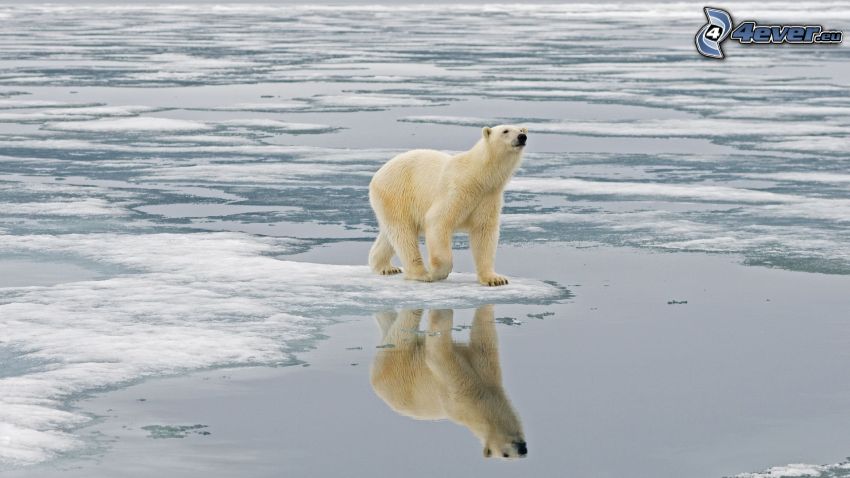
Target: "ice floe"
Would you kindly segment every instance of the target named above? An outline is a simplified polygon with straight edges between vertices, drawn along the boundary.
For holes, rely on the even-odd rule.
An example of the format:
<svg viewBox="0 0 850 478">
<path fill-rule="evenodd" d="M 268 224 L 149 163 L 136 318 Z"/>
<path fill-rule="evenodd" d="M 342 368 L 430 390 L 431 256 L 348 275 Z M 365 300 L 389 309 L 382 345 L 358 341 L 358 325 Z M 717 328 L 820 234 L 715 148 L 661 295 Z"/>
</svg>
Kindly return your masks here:
<svg viewBox="0 0 850 478">
<path fill-rule="evenodd" d="M 211 126 L 201 122 L 157 117 L 131 117 L 133 118 L 110 119 L 91 121 L 52 123 L 45 126 L 46 129 L 87 132 L 134 132 L 167 131 L 195 131 L 211 129 Z"/>
<path fill-rule="evenodd" d="M 358 165 L 336 164 L 326 163 L 322 164 L 296 163 L 209 164 L 180 167 L 162 167 L 153 172 L 148 178 L 164 180 L 189 180 L 230 183 L 289 183 L 326 182 L 328 176 L 344 174 L 363 176 L 370 176 L 375 170 Z"/>
<path fill-rule="evenodd" d="M 220 123 L 226 126 L 231 126 L 248 128 L 265 129 L 276 131 L 292 133 L 321 133 L 334 131 L 338 128 L 329 125 L 310 123 L 297 123 L 268 119 L 241 119 L 237 120 L 227 120 Z"/>
<path fill-rule="evenodd" d="M 512 180 L 508 186 L 512 190 L 546 193 L 557 193 L 587 195 L 655 196 L 714 201 L 739 202 L 788 202 L 802 200 L 800 198 L 769 192 L 712 185 L 696 184 L 645 183 L 629 182 L 601 181 L 590 181 L 572 178 L 545 178 L 519 177 Z"/>
<path fill-rule="evenodd" d="M 426 99 L 413 98 L 409 96 L 401 95 L 339 95 L 317 96 L 310 98 L 311 102 L 318 106 L 328 108 L 355 108 L 359 109 L 380 108 L 385 108 L 405 106 L 425 106 L 437 103 L 437 101 Z"/>
<path fill-rule="evenodd" d="M 842 462 L 837 464 L 819 465 L 798 463 L 772 467 L 762 472 L 754 472 L 737 474 L 734 478 L 798 478 L 802 477 L 821 478 L 843 478 L 850 477 L 850 462 Z"/>
<path fill-rule="evenodd" d="M 850 182 L 850 174 L 810 171 L 801 171 L 799 172 L 765 173 L 755 174 L 749 174 L 748 177 L 793 182 L 837 183 L 837 184 Z"/>
<path fill-rule="evenodd" d="M 692 118 L 685 121 L 678 119 L 656 119 L 636 121 L 613 121 L 521 122 L 533 132 L 601 136 L 684 137 L 710 137 L 771 136 L 803 135 L 807 134 L 818 135 L 843 134 L 847 131 L 846 126 L 834 124 L 802 123 L 784 124 L 773 121 L 749 121 L 730 119 L 721 120 L 710 118 Z M 412 122 L 477 126 L 490 124 L 491 120 L 481 118 L 423 115 L 404 117 L 401 121 Z"/>
<path fill-rule="evenodd" d="M 126 211 L 116 204 L 100 198 L 85 198 L 81 199 L 71 199 L 64 201 L 17 203 L 0 203 L 0 214 L 11 215 L 36 215 L 81 216 L 97 216 L 101 215 L 114 216 L 126 215 Z"/>
</svg>

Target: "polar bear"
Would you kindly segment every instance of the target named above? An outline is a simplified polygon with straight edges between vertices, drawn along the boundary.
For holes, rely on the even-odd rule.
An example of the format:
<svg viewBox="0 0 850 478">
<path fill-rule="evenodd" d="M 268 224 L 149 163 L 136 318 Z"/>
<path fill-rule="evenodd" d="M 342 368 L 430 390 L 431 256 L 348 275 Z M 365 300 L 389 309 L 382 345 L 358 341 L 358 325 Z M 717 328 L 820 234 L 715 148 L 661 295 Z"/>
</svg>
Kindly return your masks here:
<svg viewBox="0 0 850 478">
<path fill-rule="evenodd" d="M 369 253 L 369 264 L 374 272 L 385 275 L 403 272 L 390 263 L 394 254 L 399 255 L 406 279 L 429 281 L 446 279 L 452 268 L 452 237 L 456 231 L 467 231 L 480 283 L 489 286 L 505 285 L 509 280 L 495 272 L 494 263 L 499 234 L 499 221 L 503 200 L 503 190 L 520 163 L 527 138 L 527 129 L 519 126 L 501 125 L 483 128 L 482 137 L 470 150 L 453 156 L 434 150 L 413 150 L 394 157 L 376 172 L 369 186 L 369 199 L 378 221 L 380 231 Z M 423 234 L 425 238 L 430 268 L 426 270 L 419 249 L 419 238 Z"/>
<path fill-rule="evenodd" d="M 468 344 L 455 343 L 452 339 L 453 310 L 430 310 L 429 315 L 429 328 L 426 334 L 417 333 L 423 310 L 408 310 L 381 312 L 375 316 L 383 335 L 381 351 L 377 354 L 371 368 L 371 383 L 376 394 L 391 408 L 398 413 L 420 420 L 433 420 L 448 419 L 466 427 L 482 442 L 484 457 L 511 458 L 525 457 L 528 452 L 522 425 L 503 388 L 492 304 L 476 309 Z"/>
</svg>

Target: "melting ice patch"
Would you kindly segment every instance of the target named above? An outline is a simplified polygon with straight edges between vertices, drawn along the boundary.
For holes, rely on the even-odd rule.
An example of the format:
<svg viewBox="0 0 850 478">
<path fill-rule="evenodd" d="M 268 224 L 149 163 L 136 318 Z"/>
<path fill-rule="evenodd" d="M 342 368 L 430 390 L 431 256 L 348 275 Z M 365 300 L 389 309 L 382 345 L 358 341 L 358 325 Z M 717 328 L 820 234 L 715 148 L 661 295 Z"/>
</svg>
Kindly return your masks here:
<svg viewBox="0 0 850 478">
<path fill-rule="evenodd" d="M 158 135 L 156 140 L 167 143 L 181 143 L 204 144 L 233 145 L 250 144 L 255 142 L 245 137 L 230 135 L 200 134 L 186 134 L 182 135 Z"/>
<path fill-rule="evenodd" d="M 255 65 L 252 61 L 241 60 L 213 58 L 171 53 L 158 53 L 160 54 L 150 55 L 147 60 L 158 64 L 158 68 L 170 71 L 185 71 L 192 72 L 199 70 L 229 68 L 249 68 Z"/>
<path fill-rule="evenodd" d="M 711 185 L 686 184 L 636 183 L 608 181 L 589 181 L 580 179 L 562 178 L 541 178 L 526 177 L 513 179 L 509 185 L 509 189 L 523 191 L 550 193 L 555 192 L 568 194 L 595 195 L 658 196 L 666 197 L 729 202 L 787 202 L 800 199 L 770 192 Z"/>
<path fill-rule="evenodd" d="M 52 177 L 12 174 L 10 175 L 0 175 L 0 219 L 12 218 L 19 219 L 24 218 L 57 216 L 74 217 L 120 217 L 127 216 L 126 201 L 134 196 L 129 192 L 94 186 L 83 186 L 54 181 Z"/>
<path fill-rule="evenodd" d="M 783 136 L 791 134 L 806 134 L 819 135 L 842 134 L 847 131 L 845 126 L 829 124 L 783 124 L 775 122 L 762 122 L 731 120 L 719 120 L 712 118 L 692 118 L 685 121 L 677 119 L 661 119 L 637 121 L 575 121 L 560 123 L 534 123 L 528 126 L 542 132 L 607 136 L 685 137 Z"/>
<path fill-rule="evenodd" d="M 705 201 L 723 203 L 764 203 L 764 206 L 751 206 L 766 211 L 770 211 L 771 215 L 828 219 L 840 222 L 850 222 L 850 199 L 817 198 L 724 186 L 697 184 L 642 183 L 605 181 L 591 181 L 569 178 L 540 178 L 527 177 L 513 179 L 509 185 L 510 190 L 544 193 L 559 193 L 571 195 L 592 195 L 643 196 Z M 824 175 L 819 175 L 817 179 L 825 179 Z"/>
<path fill-rule="evenodd" d="M 229 183 L 266 183 L 281 184 L 288 183 L 292 184 L 312 182 L 327 182 L 327 177 L 343 174 L 351 174 L 365 177 L 370 176 L 374 171 L 359 165 L 332 164 L 286 163 L 276 163 L 262 164 L 254 163 L 250 164 L 209 164 L 180 167 L 161 167 L 147 178 L 169 180 L 190 180 Z"/>
<path fill-rule="evenodd" d="M 87 132 L 134 132 L 167 131 L 194 131 L 211 129 L 212 127 L 202 122 L 158 117 L 131 117 L 133 118 L 110 119 L 91 121 L 52 123 L 45 125 L 44 129 Z"/>
<path fill-rule="evenodd" d="M 437 100 L 425 98 L 416 98 L 405 95 L 386 95 L 361 94 L 357 95 L 327 95 L 315 96 L 309 99 L 314 105 L 325 108 L 354 108 L 362 110 L 365 109 L 381 109 L 394 107 L 427 106 L 441 103 Z"/>
<path fill-rule="evenodd" d="M 586 121 L 582 120 L 552 121 L 527 120 L 506 118 L 497 121 L 523 124 L 533 133 L 610 137 L 683 138 L 708 138 L 719 143 L 735 143 L 758 149 L 774 151 L 784 151 L 788 150 L 834 152 L 845 150 L 848 145 L 848 138 L 844 136 L 848 129 L 848 122 L 823 121 L 801 122 L 788 122 L 736 119 L 721 119 L 713 117 L 694 117 L 686 119 L 648 119 L 636 121 Z M 432 115 L 419 115 L 400 118 L 401 122 L 473 126 L 491 124 L 494 120 L 486 118 Z"/>
<path fill-rule="evenodd" d="M 5 202 L 0 204 L 0 214 L 9 215 L 82 216 L 116 216 L 125 215 L 126 211 L 118 205 L 99 198 L 85 198 L 83 199 L 71 199 L 63 201 L 38 202 L 32 203 L 23 202 L 11 203 Z"/>
<path fill-rule="evenodd" d="M 797 118 L 818 117 L 833 117 L 838 116 L 843 117 L 850 116 L 850 107 L 844 106 L 806 105 L 782 104 L 784 105 L 751 105 L 730 107 L 718 112 L 717 116 L 729 118 L 746 118 L 761 119 L 780 116 L 787 118 L 790 117 Z"/>
<path fill-rule="evenodd" d="M 283 121 L 268 119 L 241 119 L 239 120 L 227 120 L 220 123 L 221 125 L 249 128 L 264 129 L 280 132 L 293 133 L 323 133 L 335 131 L 340 128 L 322 124 L 283 122 Z"/>
<path fill-rule="evenodd" d="M 802 477 L 821 478 L 845 478 L 850 477 L 850 462 L 846 461 L 841 463 L 824 465 L 803 464 L 799 463 L 772 467 L 762 472 L 740 473 L 733 478 L 798 478 Z"/>
<path fill-rule="evenodd" d="M 784 137 L 780 140 L 769 144 L 755 145 L 756 148 L 766 150 L 803 152 L 808 153 L 813 152 L 844 155 L 850 148 L 850 138 L 845 136 L 821 136 L 817 137 L 789 135 Z"/>
<path fill-rule="evenodd" d="M 723 186 L 699 184 L 638 183 L 607 181 L 591 181 L 567 178 L 539 178 L 527 177 L 513 179 L 509 185 L 510 190 L 544 193 L 557 193 L 577 195 L 645 196 L 724 203 L 765 203 L 759 208 L 765 211 L 771 211 L 770 215 L 829 219 L 840 222 L 850 222 L 850 199 L 816 198 Z M 823 181 L 825 175 L 815 176 Z"/>
<path fill-rule="evenodd" d="M 240 111 L 263 112 L 284 112 L 304 110 L 309 108 L 309 103 L 297 101 L 287 101 L 281 102 L 250 103 L 239 103 L 231 105 L 212 108 L 212 109 L 224 111 Z"/>
<path fill-rule="evenodd" d="M 0 99 L 0 109 L 24 109 L 35 108 L 58 107 L 90 106 L 90 104 L 77 104 L 58 101 L 44 100 L 18 99 Z"/>
<path fill-rule="evenodd" d="M 738 253 L 743 255 L 747 263 L 813 271 L 846 274 L 850 269 L 850 252 L 846 224 L 850 223 L 850 198 L 823 196 L 823 187 L 818 188 L 817 181 L 833 182 L 844 177 L 840 174 L 822 173 L 812 177 L 794 174 L 775 177 L 755 173 L 741 176 L 776 181 L 796 180 L 792 190 L 804 189 L 809 195 L 783 193 L 765 190 L 718 185 L 711 182 L 690 183 L 663 181 L 653 175 L 643 182 L 605 181 L 571 178 L 519 176 L 510 183 L 503 221 L 506 241 L 525 240 L 530 236 L 538 240 L 588 241 L 669 250 Z M 688 179 L 697 176 L 691 172 Z"/>
<path fill-rule="evenodd" d="M 135 116 L 141 113 L 154 111 L 161 109 L 148 106 L 134 105 L 125 105 L 81 104 L 70 104 L 31 100 L 27 101 L 6 102 L 0 101 L 0 122 L 37 123 L 56 121 L 77 121 L 92 120 L 107 117 L 118 117 Z"/>
<path fill-rule="evenodd" d="M 837 183 L 850 183 L 850 174 L 842 174 L 823 172 L 800 171 L 802 172 L 764 173 L 747 175 L 748 177 L 769 179 L 773 180 L 795 182 Z"/>
<path fill-rule="evenodd" d="M 0 377 L 0 461 L 9 464 L 36 463 L 83 445 L 73 430 L 90 419 L 84 415 L 67 409 L 66 403 L 83 393 L 101 390 L 142 378 L 228 364 L 283 364 L 292 362 L 292 353 L 313 341 L 319 328 L 339 314 L 364 311 L 382 307 L 429 305 L 471 306 L 481 302 L 556 300 L 564 296 L 563 289 L 537 280 L 514 279 L 508 287 L 495 288 L 480 287 L 473 274 L 455 274 L 446 282 L 428 284 L 375 275 L 365 266 L 346 266 L 286 261 L 275 257 L 304 246 L 293 240 L 262 238 L 234 233 L 113 235 L 109 234 L 0 236 L 0 253 L 55 253 L 87 258 L 122 268 L 127 272 L 103 280 L 70 282 L 46 287 L 15 287 L 0 289 L 0 346 L 14 345 L 27 359 L 39 365 L 17 375 Z"/>
</svg>

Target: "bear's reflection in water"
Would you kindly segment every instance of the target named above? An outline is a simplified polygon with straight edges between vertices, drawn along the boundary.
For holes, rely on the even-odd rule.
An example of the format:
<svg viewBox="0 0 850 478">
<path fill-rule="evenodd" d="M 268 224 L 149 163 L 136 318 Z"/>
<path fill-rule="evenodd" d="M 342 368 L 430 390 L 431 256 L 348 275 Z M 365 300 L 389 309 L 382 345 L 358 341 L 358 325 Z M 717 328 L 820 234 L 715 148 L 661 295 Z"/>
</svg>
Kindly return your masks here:
<svg viewBox="0 0 850 478">
<path fill-rule="evenodd" d="M 380 351 L 372 364 L 371 381 L 374 391 L 397 413 L 419 420 L 435 420 L 448 419 L 466 427 L 482 442 L 484 457 L 514 458 L 527 456 L 527 447 L 521 423 L 503 388 L 498 351 L 498 339 L 495 327 L 493 305 L 487 305 L 476 309 L 468 343 L 457 343 L 452 340 L 453 310 L 433 310 L 429 312 L 426 332 L 418 332 L 423 310 L 386 311 L 377 314 L 376 319 L 383 335 Z"/>
</svg>

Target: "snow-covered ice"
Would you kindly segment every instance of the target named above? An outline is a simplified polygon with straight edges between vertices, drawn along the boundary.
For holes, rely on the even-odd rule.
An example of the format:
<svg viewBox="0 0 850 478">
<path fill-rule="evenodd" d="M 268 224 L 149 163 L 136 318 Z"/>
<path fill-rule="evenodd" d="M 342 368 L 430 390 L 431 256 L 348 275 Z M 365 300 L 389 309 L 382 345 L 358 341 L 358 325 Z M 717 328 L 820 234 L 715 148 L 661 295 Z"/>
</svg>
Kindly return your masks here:
<svg viewBox="0 0 850 478">
<path fill-rule="evenodd" d="M 87 132 L 114 132 L 123 131 L 127 132 L 172 131 L 196 131 L 210 129 L 209 125 L 199 122 L 156 117 L 134 117 L 130 118 L 75 122 L 53 123 L 45 125 L 45 129 Z"/>
<path fill-rule="evenodd" d="M 797 463 L 780 466 L 775 466 L 761 472 L 752 472 L 735 475 L 735 478 L 796 478 L 801 477 L 824 478 L 842 478 L 850 476 L 850 462 L 844 462 L 840 463 L 827 465 L 820 465 Z"/>
</svg>

